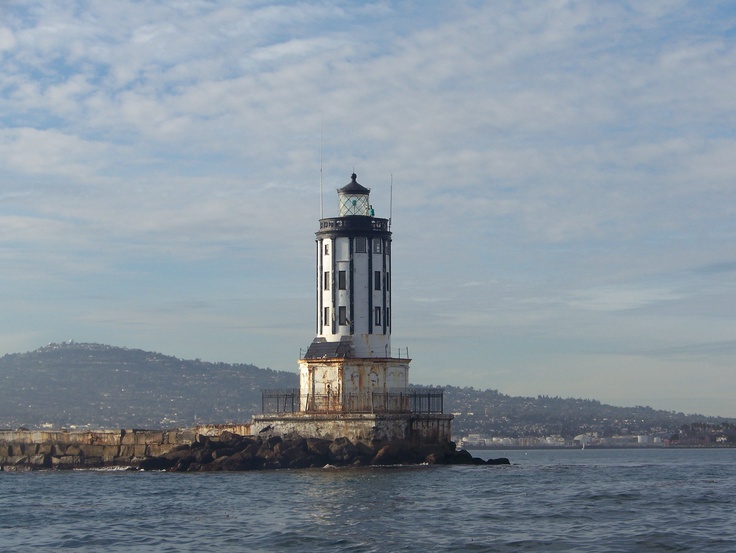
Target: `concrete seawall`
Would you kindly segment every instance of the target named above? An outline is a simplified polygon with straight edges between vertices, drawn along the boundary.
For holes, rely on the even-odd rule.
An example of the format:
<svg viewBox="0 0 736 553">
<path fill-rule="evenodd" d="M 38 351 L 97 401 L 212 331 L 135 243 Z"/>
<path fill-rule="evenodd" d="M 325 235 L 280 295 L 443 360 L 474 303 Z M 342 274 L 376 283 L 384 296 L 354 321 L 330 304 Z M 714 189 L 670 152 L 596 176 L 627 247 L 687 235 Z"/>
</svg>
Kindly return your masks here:
<svg viewBox="0 0 736 553">
<path fill-rule="evenodd" d="M 178 446 L 191 445 L 201 436 L 217 436 L 226 431 L 242 435 L 250 434 L 250 425 L 204 425 L 188 429 L 158 430 L 126 429 L 79 431 L 32 431 L 28 430 L 0 431 L 0 471 L 17 471 L 45 469 L 97 468 L 115 466 L 137 466 L 144 459 L 165 454 Z"/>
</svg>

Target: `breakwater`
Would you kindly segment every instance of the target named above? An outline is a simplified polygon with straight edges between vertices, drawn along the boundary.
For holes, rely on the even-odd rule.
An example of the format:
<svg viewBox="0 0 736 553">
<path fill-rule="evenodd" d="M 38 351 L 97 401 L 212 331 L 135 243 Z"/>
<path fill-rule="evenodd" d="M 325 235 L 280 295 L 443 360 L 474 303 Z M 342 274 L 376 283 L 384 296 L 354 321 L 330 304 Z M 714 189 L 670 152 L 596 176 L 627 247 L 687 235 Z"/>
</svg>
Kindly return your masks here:
<svg viewBox="0 0 736 553">
<path fill-rule="evenodd" d="M 153 470 L 188 471 L 252 470 L 320 467 L 325 465 L 348 466 L 403 464 L 509 464 L 507 459 L 483 461 L 462 450 L 457 451 L 453 442 L 418 445 L 404 440 L 380 441 L 369 444 L 342 437 L 333 440 L 295 436 L 288 439 L 269 435 L 249 436 L 250 425 L 207 425 L 188 429 L 160 430 L 32 431 L 0 431 L 0 471 L 22 471 L 50 469 L 89 469 L 115 466 Z"/>
<path fill-rule="evenodd" d="M 163 455 L 177 447 L 191 445 L 201 436 L 217 436 L 222 432 L 249 433 L 249 425 L 204 425 L 187 429 L 157 430 L 128 429 L 75 431 L 60 430 L 56 431 L 36 430 L 0 430 L 0 470 L 7 471 L 52 469 L 96 468 L 110 466 L 127 466 L 136 467 L 145 459 Z"/>
</svg>

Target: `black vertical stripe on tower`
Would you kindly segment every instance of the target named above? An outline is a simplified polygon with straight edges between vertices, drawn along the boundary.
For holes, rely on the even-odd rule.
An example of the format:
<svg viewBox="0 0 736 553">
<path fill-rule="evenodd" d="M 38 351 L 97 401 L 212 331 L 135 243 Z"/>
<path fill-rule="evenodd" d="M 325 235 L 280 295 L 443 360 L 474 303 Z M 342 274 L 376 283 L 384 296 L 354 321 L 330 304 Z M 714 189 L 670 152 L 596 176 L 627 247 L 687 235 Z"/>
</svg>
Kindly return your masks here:
<svg viewBox="0 0 736 553">
<path fill-rule="evenodd" d="M 330 308 L 331 327 L 333 335 L 337 333 L 336 325 L 338 324 L 336 311 L 338 290 L 337 289 L 337 269 L 336 254 L 334 250 L 334 240 L 330 238 L 331 260 L 331 292 L 332 304 Z"/>
<path fill-rule="evenodd" d="M 373 284 L 372 280 L 373 276 L 373 237 L 367 240 L 368 267 L 367 271 L 368 285 L 368 333 L 373 334 Z"/>
<path fill-rule="evenodd" d="M 391 281 L 392 275 L 392 260 L 391 241 L 389 238 L 387 241 L 389 248 L 388 260 L 388 264 L 386 269 L 387 273 L 387 304 L 384 306 L 387 310 L 387 331 L 390 336 L 392 326 L 391 319 L 391 311 L 392 285 Z"/>
<path fill-rule="evenodd" d="M 382 293 L 383 313 L 382 322 L 383 334 L 386 335 L 387 325 L 387 279 L 387 258 L 390 259 L 386 252 L 387 248 L 387 241 L 383 244 L 382 251 L 382 277 L 383 282 Z"/>
<path fill-rule="evenodd" d="M 353 237 L 348 237 L 349 253 L 349 281 L 348 285 L 349 291 L 349 320 L 350 334 L 354 335 L 354 326 L 355 322 L 354 311 L 354 280 Z"/>
</svg>

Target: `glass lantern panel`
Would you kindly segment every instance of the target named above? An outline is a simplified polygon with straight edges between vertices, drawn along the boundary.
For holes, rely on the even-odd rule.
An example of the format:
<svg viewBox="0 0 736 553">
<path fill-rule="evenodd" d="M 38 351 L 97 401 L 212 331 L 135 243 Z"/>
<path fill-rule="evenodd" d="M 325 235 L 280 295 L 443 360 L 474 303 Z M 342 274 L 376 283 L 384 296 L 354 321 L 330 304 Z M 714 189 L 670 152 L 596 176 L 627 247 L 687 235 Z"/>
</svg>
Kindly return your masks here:
<svg viewBox="0 0 736 553">
<path fill-rule="evenodd" d="M 340 195 L 339 210 L 340 216 L 358 215 L 362 215 L 366 216 L 369 215 L 369 210 L 368 195 L 352 195 L 346 194 L 344 195 Z"/>
</svg>

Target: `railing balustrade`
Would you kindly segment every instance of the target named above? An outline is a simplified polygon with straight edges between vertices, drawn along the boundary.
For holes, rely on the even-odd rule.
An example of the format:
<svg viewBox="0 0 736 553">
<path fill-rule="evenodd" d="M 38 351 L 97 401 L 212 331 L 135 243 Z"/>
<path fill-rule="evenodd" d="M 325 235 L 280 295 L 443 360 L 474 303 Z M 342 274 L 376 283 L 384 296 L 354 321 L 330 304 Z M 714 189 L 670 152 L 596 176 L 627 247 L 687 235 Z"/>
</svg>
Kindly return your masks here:
<svg viewBox="0 0 736 553">
<path fill-rule="evenodd" d="M 344 393 L 341 398 L 339 394 L 319 394 L 307 395 L 305 403 L 305 412 L 310 413 L 402 413 L 443 414 L 443 389 L 407 389 L 405 390 L 392 390 L 384 392 L 368 392 L 360 394 Z M 300 411 L 301 397 L 299 389 L 262 390 L 262 413 L 295 413 Z"/>
</svg>

